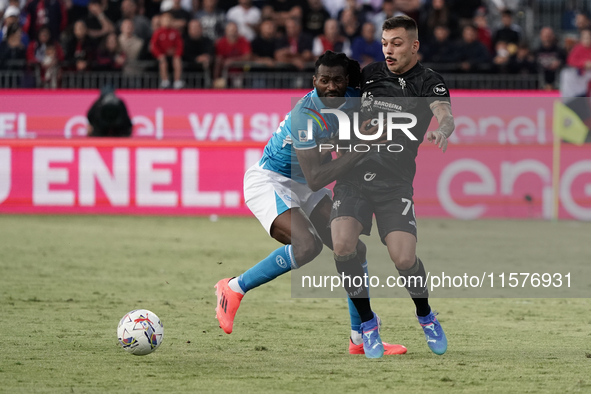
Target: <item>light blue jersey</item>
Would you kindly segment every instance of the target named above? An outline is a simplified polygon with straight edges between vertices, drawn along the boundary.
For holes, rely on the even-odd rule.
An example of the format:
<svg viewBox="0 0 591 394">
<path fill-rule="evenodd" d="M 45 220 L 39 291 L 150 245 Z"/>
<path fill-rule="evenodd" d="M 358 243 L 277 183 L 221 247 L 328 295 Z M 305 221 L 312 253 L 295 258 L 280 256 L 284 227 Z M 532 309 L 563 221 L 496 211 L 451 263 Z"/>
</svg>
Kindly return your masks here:
<svg viewBox="0 0 591 394">
<path fill-rule="evenodd" d="M 265 147 L 262 158 L 258 163 L 262 168 L 273 171 L 304 185 L 306 181 L 294 149 L 311 149 L 332 138 L 338 133 L 339 126 L 337 118 L 334 114 L 322 114 L 320 109 L 327 108 L 318 96 L 316 88 L 299 100 L 295 107 L 288 113 Z M 348 100 L 337 109 L 347 113 L 351 112 L 357 109 L 358 100 Z M 358 89 L 348 88 L 344 97 L 361 97 Z M 312 120 L 313 132 L 313 138 L 309 140 L 307 132 L 309 119 Z"/>
</svg>

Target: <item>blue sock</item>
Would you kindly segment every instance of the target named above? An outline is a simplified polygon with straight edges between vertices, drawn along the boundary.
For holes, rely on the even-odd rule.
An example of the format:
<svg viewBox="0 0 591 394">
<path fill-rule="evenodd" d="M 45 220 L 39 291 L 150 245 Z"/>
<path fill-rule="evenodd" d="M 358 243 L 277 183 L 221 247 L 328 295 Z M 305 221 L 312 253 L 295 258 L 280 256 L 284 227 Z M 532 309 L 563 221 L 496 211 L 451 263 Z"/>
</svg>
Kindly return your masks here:
<svg viewBox="0 0 591 394">
<path fill-rule="evenodd" d="M 238 277 L 238 284 L 245 293 L 250 290 L 270 281 L 292 269 L 297 269 L 298 267 L 293 256 L 292 245 L 287 245 L 281 247 L 274 251 L 266 258 L 261 261 Z"/>
<path fill-rule="evenodd" d="M 361 325 L 362 321 L 360 316 L 356 308 L 350 298 L 347 297 L 351 323 L 351 330 L 361 332 Z M 366 260 L 362 266 L 365 274 L 368 275 L 368 264 Z M 368 292 L 369 294 L 369 287 Z"/>
</svg>

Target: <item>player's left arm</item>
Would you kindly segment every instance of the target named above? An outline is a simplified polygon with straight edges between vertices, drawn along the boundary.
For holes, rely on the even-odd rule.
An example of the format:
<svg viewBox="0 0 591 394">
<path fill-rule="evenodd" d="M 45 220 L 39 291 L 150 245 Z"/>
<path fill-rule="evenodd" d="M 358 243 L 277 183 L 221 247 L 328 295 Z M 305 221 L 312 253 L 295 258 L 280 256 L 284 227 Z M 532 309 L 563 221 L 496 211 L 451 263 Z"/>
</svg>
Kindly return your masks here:
<svg viewBox="0 0 591 394">
<path fill-rule="evenodd" d="M 426 137 L 429 142 L 433 142 L 435 144 L 444 152 L 447 150 L 447 141 L 455 129 L 455 124 L 451 109 L 451 105 L 449 101 L 443 100 L 439 100 L 431 103 L 430 108 L 432 111 L 438 122 L 439 126 L 436 130 L 427 132 Z"/>
</svg>

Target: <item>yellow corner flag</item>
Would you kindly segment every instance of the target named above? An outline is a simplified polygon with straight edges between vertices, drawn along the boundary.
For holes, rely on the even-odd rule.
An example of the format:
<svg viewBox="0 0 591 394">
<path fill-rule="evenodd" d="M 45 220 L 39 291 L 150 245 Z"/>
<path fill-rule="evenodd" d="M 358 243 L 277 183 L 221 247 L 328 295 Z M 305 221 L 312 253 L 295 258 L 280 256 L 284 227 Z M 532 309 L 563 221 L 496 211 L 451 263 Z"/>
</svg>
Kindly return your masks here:
<svg viewBox="0 0 591 394">
<path fill-rule="evenodd" d="M 553 133 L 561 139 L 568 142 L 578 145 L 584 144 L 586 138 L 589 130 L 577 113 L 567 106 L 557 100 L 554 104 L 553 119 Z"/>
</svg>

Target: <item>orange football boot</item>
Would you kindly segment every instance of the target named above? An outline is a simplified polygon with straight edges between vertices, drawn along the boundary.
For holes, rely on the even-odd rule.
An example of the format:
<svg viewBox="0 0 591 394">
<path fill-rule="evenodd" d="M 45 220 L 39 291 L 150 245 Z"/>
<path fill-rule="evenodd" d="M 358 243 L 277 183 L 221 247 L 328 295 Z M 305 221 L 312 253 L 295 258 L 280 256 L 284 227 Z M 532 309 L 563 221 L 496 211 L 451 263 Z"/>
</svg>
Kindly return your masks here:
<svg viewBox="0 0 591 394">
<path fill-rule="evenodd" d="M 398 355 L 407 353 L 407 349 L 405 346 L 397 344 L 390 344 L 383 342 L 384 351 L 384 355 Z M 364 352 L 363 343 L 355 345 L 350 338 L 349 343 L 349 354 L 365 354 Z"/>
<path fill-rule="evenodd" d="M 244 296 L 244 295 L 236 292 L 231 289 L 228 284 L 232 278 L 226 278 L 219 281 L 214 287 L 217 298 L 216 310 L 216 317 L 219 322 L 219 325 L 225 333 L 230 334 L 232 333 L 234 319 L 237 311 Z"/>
</svg>

